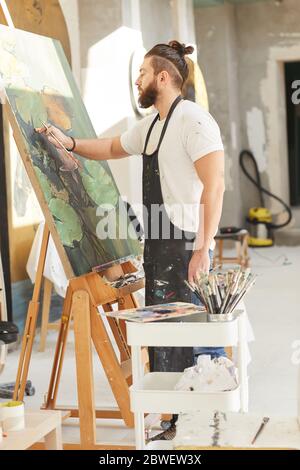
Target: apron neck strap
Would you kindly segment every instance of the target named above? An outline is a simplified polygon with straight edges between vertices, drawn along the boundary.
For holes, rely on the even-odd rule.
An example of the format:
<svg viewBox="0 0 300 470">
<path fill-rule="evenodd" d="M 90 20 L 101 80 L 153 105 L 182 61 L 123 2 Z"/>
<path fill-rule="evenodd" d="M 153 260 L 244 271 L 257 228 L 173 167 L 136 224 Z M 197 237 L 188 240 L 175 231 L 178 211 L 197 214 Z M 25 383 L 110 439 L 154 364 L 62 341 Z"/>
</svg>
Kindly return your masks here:
<svg viewBox="0 0 300 470">
<path fill-rule="evenodd" d="M 146 152 L 146 151 L 149 139 L 153 128 L 155 124 L 159 118 L 159 114 L 157 114 L 152 122 L 150 127 L 147 133 L 147 134 L 144 146 L 143 153 L 144 155 Z"/>
<path fill-rule="evenodd" d="M 179 95 L 174 101 L 171 106 L 170 108 L 163 127 L 159 141 L 157 149 L 157 153 L 158 152 L 165 134 L 169 122 L 174 110 L 179 102 L 183 99 L 181 95 Z"/>
<path fill-rule="evenodd" d="M 174 110 L 178 103 L 183 99 L 181 95 L 179 95 L 174 101 L 171 106 L 170 108 L 163 127 L 158 144 L 156 151 L 157 153 L 159 149 L 168 126 L 169 121 Z M 159 118 L 159 114 L 157 114 L 152 122 L 147 134 L 144 147 L 143 154 L 145 154 L 149 139 L 153 128 L 155 124 Z"/>
</svg>

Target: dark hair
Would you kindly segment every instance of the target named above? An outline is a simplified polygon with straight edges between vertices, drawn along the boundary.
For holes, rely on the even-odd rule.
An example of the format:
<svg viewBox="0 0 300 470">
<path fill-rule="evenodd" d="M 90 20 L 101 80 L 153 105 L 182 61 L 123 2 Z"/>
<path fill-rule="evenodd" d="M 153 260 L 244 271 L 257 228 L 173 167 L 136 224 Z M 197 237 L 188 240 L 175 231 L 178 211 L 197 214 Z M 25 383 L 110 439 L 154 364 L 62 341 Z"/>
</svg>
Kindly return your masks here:
<svg viewBox="0 0 300 470">
<path fill-rule="evenodd" d="M 174 85 L 181 89 L 188 76 L 189 72 L 188 66 L 185 59 L 185 55 L 190 54 L 194 51 L 194 47 L 182 44 L 175 40 L 171 40 L 168 44 L 158 44 L 145 54 L 146 59 L 152 57 L 151 64 L 156 75 L 163 70 L 165 70 L 169 73 L 173 80 Z"/>
</svg>

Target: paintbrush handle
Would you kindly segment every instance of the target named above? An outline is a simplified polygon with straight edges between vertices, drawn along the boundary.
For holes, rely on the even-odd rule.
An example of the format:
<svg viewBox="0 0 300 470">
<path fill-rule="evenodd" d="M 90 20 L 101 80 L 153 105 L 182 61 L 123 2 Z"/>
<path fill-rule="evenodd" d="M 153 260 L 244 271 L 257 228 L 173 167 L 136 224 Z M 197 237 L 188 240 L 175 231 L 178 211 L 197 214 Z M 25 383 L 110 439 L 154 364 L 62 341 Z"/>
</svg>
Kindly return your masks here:
<svg viewBox="0 0 300 470">
<path fill-rule="evenodd" d="M 253 282 L 249 285 L 247 289 L 246 289 L 242 292 L 234 303 L 230 308 L 230 312 L 228 313 L 232 312 L 243 298 L 247 292 L 248 292 L 255 282 L 255 280 L 253 280 Z"/>
<path fill-rule="evenodd" d="M 220 313 L 224 313 L 225 307 L 227 305 L 228 301 L 229 297 L 230 299 L 231 293 L 230 295 L 230 290 L 228 290 L 223 300 L 222 307 L 221 305 Z"/>
<path fill-rule="evenodd" d="M 207 300 L 208 308 L 208 312 L 212 314 L 214 314 L 214 308 L 211 301 L 210 297 L 209 296 L 205 299 Z"/>
<path fill-rule="evenodd" d="M 217 300 L 217 296 L 214 294 L 212 294 L 212 299 L 214 307 L 215 312 L 216 314 L 219 313 L 219 305 Z"/>
<path fill-rule="evenodd" d="M 185 283 L 189 288 L 196 296 L 201 302 L 205 307 L 206 305 L 205 301 L 202 297 L 198 291 L 194 288 L 193 287 L 188 281 L 184 280 Z"/>
<path fill-rule="evenodd" d="M 232 310 L 232 306 L 236 304 L 236 300 L 237 302 L 241 294 L 242 293 L 240 293 L 236 294 L 232 297 L 232 298 L 230 302 L 228 303 L 227 308 L 229 314 Z"/>
</svg>

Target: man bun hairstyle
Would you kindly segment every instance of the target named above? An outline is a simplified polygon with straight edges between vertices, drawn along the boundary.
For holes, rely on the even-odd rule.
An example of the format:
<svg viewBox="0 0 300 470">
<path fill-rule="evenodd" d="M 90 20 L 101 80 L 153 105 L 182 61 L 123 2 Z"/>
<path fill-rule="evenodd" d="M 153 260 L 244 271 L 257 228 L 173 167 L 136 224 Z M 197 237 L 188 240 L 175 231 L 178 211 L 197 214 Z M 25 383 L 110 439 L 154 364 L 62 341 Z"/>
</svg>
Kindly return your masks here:
<svg viewBox="0 0 300 470">
<path fill-rule="evenodd" d="M 165 69 L 169 73 L 172 78 L 174 85 L 180 89 L 181 89 L 189 74 L 189 69 L 186 61 L 185 56 L 193 53 L 194 49 L 192 46 L 188 46 L 175 40 L 171 40 L 168 44 L 157 44 L 144 56 L 147 58 L 151 58 L 151 64 L 154 70 L 155 75 L 156 75 Z"/>
<path fill-rule="evenodd" d="M 183 57 L 186 55 L 192 54 L 194 50 L 193 46 L 186 46 L 185 44 L 181 43 L 180 44 L 177 40 L 173 40 L 169 42 L 168 45 L 177 51 L 179 55 Z"/>
</svg>

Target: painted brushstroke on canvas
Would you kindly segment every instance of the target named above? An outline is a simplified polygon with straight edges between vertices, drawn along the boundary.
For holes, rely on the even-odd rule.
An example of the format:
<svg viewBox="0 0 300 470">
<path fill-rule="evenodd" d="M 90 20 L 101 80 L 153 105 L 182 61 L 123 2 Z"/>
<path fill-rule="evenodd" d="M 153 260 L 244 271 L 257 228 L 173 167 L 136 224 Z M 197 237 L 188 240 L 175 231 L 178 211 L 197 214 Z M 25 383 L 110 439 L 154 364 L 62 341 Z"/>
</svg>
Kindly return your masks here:
<svg viewBox="0 0 300 470">
<path fill-rule="evenodd" d="M 17 130 L 26 151 L 22 157 L 34 188 L 38 187 L 37 195 L 47 221 L 52 218 L 50 226 L 54 227 L 59 237 L 54 237 L 62 243 L 73 272 L 76 276 L 90 272 L 94 267 L 140 254 L 140 245 L 128 217 L 107 162 L 92 161 L 56 148 L 42 135 L 35 132 L 33 128 L 42 126 L 42 122 L 51 123 L 67 134 L 82 138 L 95 138 L 96 136 L 74 80 L 60 43 L 52 39 L 19 30 L 13 31 L 4 26 L 0 26 L 0 78 L 5 87 L 8 104 L 17 123 Z M 113 220 L 115 228 L 113 233 L 105 238 L 105 225 Z M 34 172 L 30 171 L 29 165 L 33 166 Z M 103 111 L 99 102 L 99 113 Z"/>
</svg>

